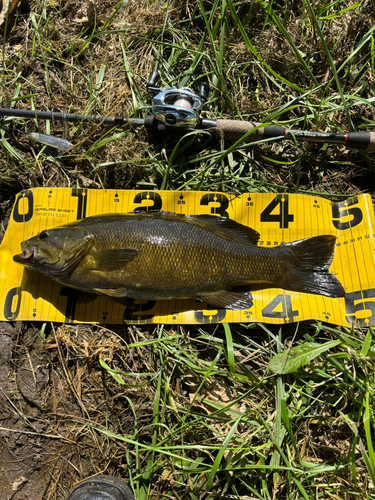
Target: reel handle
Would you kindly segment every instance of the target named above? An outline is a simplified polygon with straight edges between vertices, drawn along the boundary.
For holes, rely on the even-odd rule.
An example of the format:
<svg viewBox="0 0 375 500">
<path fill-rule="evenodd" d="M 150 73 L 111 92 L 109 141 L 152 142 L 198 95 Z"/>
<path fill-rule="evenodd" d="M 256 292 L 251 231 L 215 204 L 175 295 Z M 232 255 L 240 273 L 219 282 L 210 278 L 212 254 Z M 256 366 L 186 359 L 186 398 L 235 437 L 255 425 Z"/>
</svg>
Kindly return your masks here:
<svg viewBox="0 0 375 500">
<path fill-rule="evenodd" d="M 198 89 L 198 94 L 202 101 L 206 102 L 208 98 L 209 94 L 209 90 L 210 90 L 208 82 L 201 82 Z"/>
<path fill-rule="evenodd" d="M 146 87 L 147 92 L 152 94 L 156 94 L 160 92 L 160 88 L 158 87 L 157 86 L 158 81 L 160 80 L 160 76 L 159 72 L 155 70 L 151 75 L 147 84 Z"/>
</svg>

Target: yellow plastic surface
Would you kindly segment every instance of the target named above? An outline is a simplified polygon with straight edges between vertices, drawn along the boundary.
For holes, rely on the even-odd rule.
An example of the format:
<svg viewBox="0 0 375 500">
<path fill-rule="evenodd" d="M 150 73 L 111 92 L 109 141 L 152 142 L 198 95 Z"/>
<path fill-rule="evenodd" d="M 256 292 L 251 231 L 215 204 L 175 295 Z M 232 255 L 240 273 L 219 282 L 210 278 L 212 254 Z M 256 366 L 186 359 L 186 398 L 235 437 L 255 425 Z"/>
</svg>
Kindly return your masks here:
<svg viewBox="0 0 375 500">
<path fill-rule="evenodd" d="M 18 194 L 7 232 L 0 248 L 0 320 L 27 320 L 75 323 L 147 323 L 194 324 L 228 322 L 260 322 L 281 324 L 310 319 L 326 321 L 337 325 L 366 327 L 375 325 L 374 213 L 370 196 L 363 195 L 335 203 L 319 197 L 293 194 L 247 194 L 237 195 L 211 192 L 135 191 L 98 190 L 59 188 L 35 188 Z M 254 305 L 250 309 L 242 311 L 202 309 L 205 305 L 194 300 L 153 302 L 135 301 L 136 310 L 127 309 L 121 304 L 103 296 L 86 295 L 61 285 L 42 275 L 26 269 L 13 261 L 13 255 L 21 252 L 21 242 L 43 230 L 64 224 L 86 216 L 114 212 L 121 213 L 154 209 L 186 214 L 216 214 L 228 217 L 257 230 L 261 236 L 259 245 L 270 246 L 319 235 L 330 234 L 338 235 L 334 260 L 331 269 L 346 289 L 346 298 L 332 299 L 317 295 L 297 293 L 274 288 L 253 291 Z"/>
</svg>

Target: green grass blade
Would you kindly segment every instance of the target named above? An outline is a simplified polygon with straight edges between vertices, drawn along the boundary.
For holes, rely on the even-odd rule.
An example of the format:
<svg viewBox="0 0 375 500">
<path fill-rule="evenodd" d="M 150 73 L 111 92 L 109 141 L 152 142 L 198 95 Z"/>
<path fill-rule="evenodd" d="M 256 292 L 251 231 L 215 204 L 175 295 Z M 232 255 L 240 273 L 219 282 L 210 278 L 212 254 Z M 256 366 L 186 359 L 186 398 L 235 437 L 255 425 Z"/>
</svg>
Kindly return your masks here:
<svg viewBox="0 0 375 500">
<path fill-rule="evenodd" d="M 334 78 L 339 94 L 340 94 L 348 122 L 352 131 L 353 127 L 351 116 L 348 108 L 346 102 L 342 89 L 339 76 L 338 76 L 336 68 L 330 52 L 327 45 L 326 40 L 323 34 L 321 29 L 320 24 L 317 18 L 314 10 L 309 0 L 304 0 L 310 13 L 314 26 L 324 50 L 326 56 L 333 74 Z"/>
<path fill-rule="evenodd" d="M 293 50 L 296 57 L 304 69 L 306 73 L 310 78 L 316 87 L 319 87 L 319 83 L 311 70 L 307 64 L 304 58 L 301 54 L 301 52 L 296 46 L 291 36 L 283 24 L 281 20 L 273 8 L 272 3 L 260 2 L 263 7 L 267 10 L 267 12 L 271 17 L 277 26 L 279 30 L 287 41 Z"/>
<path fill-rule="evenodd" d="M 297 85 L 294 84 L 283 77 L 272 69 L 261 56 L 251 42 L 246 32 L 238 15 L 232 0 L 227 0 L 228 6 L 245 42 L 247 47 L 257 60 L 270 74 L 274 76 L 276 80 L 279 80 L 286 84 L 295 90 L 299 92 L 304 92 L 304 90 Z"/>
<path fill-rule="evenodd" d="M 211 470 L 207 480 L 206 489 L 207 492 L 210 492 L 214 479 L 214 477 L 218 470 L 225 453 L 234 434 L 242 417 L 240 417 L 235 421 L 227 435 L 218 453 Z"/>
<path fill-rule="evenodd" d="M 361 351 L 361 355 L 365 357 L 368 355 L 372 343 L 373 335 L 373 329 L 371 328 L 370 327 L 367 331 L 365 341 L 362 347 Z"/>
<path fill-rule="evenodd" d="M 232 333 L 230 327 L 229 323 L 223 323 L 226 339 L 226 344 L 227 358 L 229 370 L 232 376 L 234 376 L 236 371 L 235 365 L 235 361 L 234 350 Z"/>
<path fill-rule="evenodd" d="M 375 456 L 373 444 L 374 440 L 373 438 L 374 432 L 374 418 L 372 414 L 373 410 L 370 411 L 370 406 L 369 383 L 367 379 L 366 384 L 366 395 L 364 403 L 364 407 L 365 409 L 363 417 L 363 422 L 365 430 L 366 440 L 368 452 L 368 457 L 367 466 L 369 474 L 374 485 L 375 485 Z"/>
<path fill-rule="evenodd" d="M 319 15 L 319 20 L 337 19 L 338 18 L 344 14 L 352 10 L 357 8 L 360 5 L 361 1 L 357 1 L 357 2 L 343 9 L 338 12 L 327 16 L 323 16 Z"/>
</svg>

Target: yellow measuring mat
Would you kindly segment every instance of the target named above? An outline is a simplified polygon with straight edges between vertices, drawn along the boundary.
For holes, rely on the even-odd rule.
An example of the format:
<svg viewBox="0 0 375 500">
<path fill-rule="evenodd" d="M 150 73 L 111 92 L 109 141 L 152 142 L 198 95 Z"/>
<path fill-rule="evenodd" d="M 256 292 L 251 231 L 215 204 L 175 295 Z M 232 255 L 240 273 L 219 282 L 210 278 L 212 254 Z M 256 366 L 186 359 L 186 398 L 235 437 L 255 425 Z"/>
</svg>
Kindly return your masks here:
<svg viewBox="0 0 375 500">
<path fill-rule="evenodd" d="M 9 225 L 0 248 L 0 320 L 27 320 L 75 323 L 137 323 L 195 324 L 229 322 L 260 322 L 282 324 L 311 319 L 319 320 L 345 326 L 355 325 L 361 327 L 375 326 L 375 310 L 374 213 L 370 196 L 364 194 L 337 203 L 315 196 L 292 194 L 235 194 L 207 192 L 108 190 L 99 190 L 60 188 L 37 188 L 24 191 L 17 196 Z M 159 211 L 188 215 L 208 215 L 224 217 L 255 230 L 261 235 L 257 245 L 265 249 L 316 236 L 329 235 L 336 236 L 336 246 L 330 271 L 345 289 L 345 297 L 334 298 L 310 293 L 299 293 L 267 285 L 251 285 L 253 303 L 244 309 L 236 310 L 214 307 L 195 299 L 155 300 L 133 300 L 131 308 L 107 296 L 88 294 L 61 284 L 42 274 L 26 268 L 13 260 L 13 256 L 21 254 L 21 243 L 44 231 L 91 216 L 105 214 L 122 214 L 147 211 Z M 225 235 L 227 221 L 223 221 Z M 244 237 L 238 232 L 238 239 Z"/>
</svg>

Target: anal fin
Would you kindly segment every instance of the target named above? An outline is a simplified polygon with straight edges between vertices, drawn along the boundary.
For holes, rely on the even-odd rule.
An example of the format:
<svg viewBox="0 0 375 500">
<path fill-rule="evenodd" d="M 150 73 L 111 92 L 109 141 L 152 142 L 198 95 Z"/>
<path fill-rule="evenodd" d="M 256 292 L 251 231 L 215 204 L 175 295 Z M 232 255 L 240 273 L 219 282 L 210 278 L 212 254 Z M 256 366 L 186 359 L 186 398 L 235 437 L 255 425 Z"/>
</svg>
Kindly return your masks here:
<svg viewBox="0 0 375 500">
<path fill-rule="evenodd" d="M 215 307 L 219 307 L 229 309 L 237 310 L 248 309 L 253 306 L 253 300 L 252 295 L 250 291 L 235 291 L 219 290 L 221 291 L 209 292 L 199 294 L 199 298 L 204 301 L 208 304 Z"/>
</svg>

